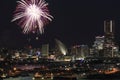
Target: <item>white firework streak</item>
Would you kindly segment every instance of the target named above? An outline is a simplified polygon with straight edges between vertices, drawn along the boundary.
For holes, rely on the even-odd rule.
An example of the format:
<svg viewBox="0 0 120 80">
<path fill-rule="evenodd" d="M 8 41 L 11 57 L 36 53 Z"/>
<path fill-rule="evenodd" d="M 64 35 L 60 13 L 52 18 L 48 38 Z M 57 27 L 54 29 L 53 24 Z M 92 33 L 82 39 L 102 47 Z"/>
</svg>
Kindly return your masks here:
<svg viewBox="0 0 120 80">
<path fill-rule="evenodd" d="M 29 33 L 38 29 L 39 29 L 40 33 L 42 34 L 44 31 L 44 23 L 45 25 L 48 21 L 52 21 L 52 17 L 53 18 L 49 13 L 49 11 L 47 7 L 48 6 L 48 2 L 47 4 L 44 0 L 20 0 L 22 1 L 18 1 L 17 0 L 18 4 L 16 8 L 16 10 L 14 16 L 12 20 L 12 22 L 15 21 L 20 20 L 18 24 L 20 24 L 23 29 L 23 33 Z"/>
</svg>

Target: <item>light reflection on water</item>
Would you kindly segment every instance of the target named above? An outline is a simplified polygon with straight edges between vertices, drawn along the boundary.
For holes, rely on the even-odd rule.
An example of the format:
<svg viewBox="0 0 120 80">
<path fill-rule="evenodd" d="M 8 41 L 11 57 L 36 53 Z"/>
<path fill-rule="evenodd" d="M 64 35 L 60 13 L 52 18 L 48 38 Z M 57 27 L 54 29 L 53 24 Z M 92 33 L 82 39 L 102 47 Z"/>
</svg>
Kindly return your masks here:
<svg viewBox="0 0 120 80">
<path fill-rule="evenodd" d="M 2 79 L 5 80 L 53 80 L 51 79 L 44 79 L 36 78 L 38 79 L 33 79 L 33 77 L 15 77 L 17 78 L 9 77 L 11 78 Z"/>
<path fill-rule="evenodd" d="M 19 77 L 15 78 L 9 77 L 11 78 L 2 79 L 5 80 L 33 80 L 32 77 Z"/>
<path fill-rule="evenodd" d="M 33 77 L 18 77 L 14 78 L 10 77 L 11 78 L 2 79 L 5 80 L 52 80 L 50 79 L 33 79 Z M 80 80 L 89 80 L 87 79 L 77 79 Z"/>
</svg>

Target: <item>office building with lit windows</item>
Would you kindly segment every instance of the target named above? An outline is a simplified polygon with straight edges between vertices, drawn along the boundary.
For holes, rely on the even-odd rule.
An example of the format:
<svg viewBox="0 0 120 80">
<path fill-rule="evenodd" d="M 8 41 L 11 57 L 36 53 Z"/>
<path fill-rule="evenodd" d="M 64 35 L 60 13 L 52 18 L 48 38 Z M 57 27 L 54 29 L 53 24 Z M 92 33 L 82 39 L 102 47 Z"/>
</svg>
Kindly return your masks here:
<svg viewBox="0 0 120 80">
<path fill-rule="evenodd" d="M 113 57 L 114 55 L 114 54 L 113 50 L 115 45 L 114 40 L 114 29 L 115 25 L 113 20 L 107 20 L 105 21 L 104 22 L 104 33 L 105 37 L 104 44 L 104 57 Z"/>
</svg>

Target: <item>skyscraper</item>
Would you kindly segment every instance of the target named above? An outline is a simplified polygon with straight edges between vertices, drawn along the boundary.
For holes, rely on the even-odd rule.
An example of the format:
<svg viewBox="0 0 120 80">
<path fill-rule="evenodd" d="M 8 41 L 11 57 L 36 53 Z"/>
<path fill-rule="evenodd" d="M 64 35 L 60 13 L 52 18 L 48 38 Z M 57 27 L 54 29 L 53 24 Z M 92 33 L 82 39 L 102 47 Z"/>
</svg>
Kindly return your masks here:
<svg viewBox="0 0 120 80">
<path fill-rule="evenodd" d="M 43 44 L 42 47 L 42 56 L 47 57 L 49 54 L 49 44 Z"/>
<path fill-rule="evenodd" d="M 110 20 L 106 20 L 105 22 L 104 20 L 104 33 L 105 37 L 104 46 L 104 57 L 113 57 L 113 48 L 115 44 L 114 43 L 114 29 L 115 25 L 114 27 L 114 21 Z"/>
<path fill-rule="evenodd" d="M 104 55 L 103 52 L 103 48 L 105 47 L 103 47 L 105 39 L 105 36 L 96 36 L 95 39 L 93 46 L 93 53 L 95 54 L 92 54 L 96 57 L 102 57 Z"/>
</svg>

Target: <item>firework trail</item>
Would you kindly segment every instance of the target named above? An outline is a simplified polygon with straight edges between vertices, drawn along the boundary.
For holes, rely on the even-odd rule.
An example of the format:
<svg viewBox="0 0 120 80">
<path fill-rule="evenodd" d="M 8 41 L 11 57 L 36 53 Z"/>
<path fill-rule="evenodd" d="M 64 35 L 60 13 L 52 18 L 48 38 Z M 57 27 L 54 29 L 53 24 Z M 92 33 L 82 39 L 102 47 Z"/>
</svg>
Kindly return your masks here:
<svg viewBox="0 0 120 80">
<path fill-rule="evenodd" d="M 47 7 L 49 5 L 43 0 L 20 0 L 22 1 L 17 1 L 18 4 L 16 8 L 15 13 L 13 17 L 12 22 L 14 21 L 18 22 L 18 26 L 19 24 L 23 30 L 23 33 L 27 33 L 34 32 L 38 30 L 40 30 L 38 31 L 42 34 L 44 32 L 44 28 L 43 28 L 46 23 L 48 23 L 48 21 L 52 21 L 52 17 L 53 18 L 49 13 L 49 11 Z"/>
<path fill-rule="evenodd" d="M 59 49 L 63 55 L 67 55 L 65 54 L 69 52 L 68 51 L 66 47 L 60 40 L 56 39 L 55 40 Z"/>
</svg>

